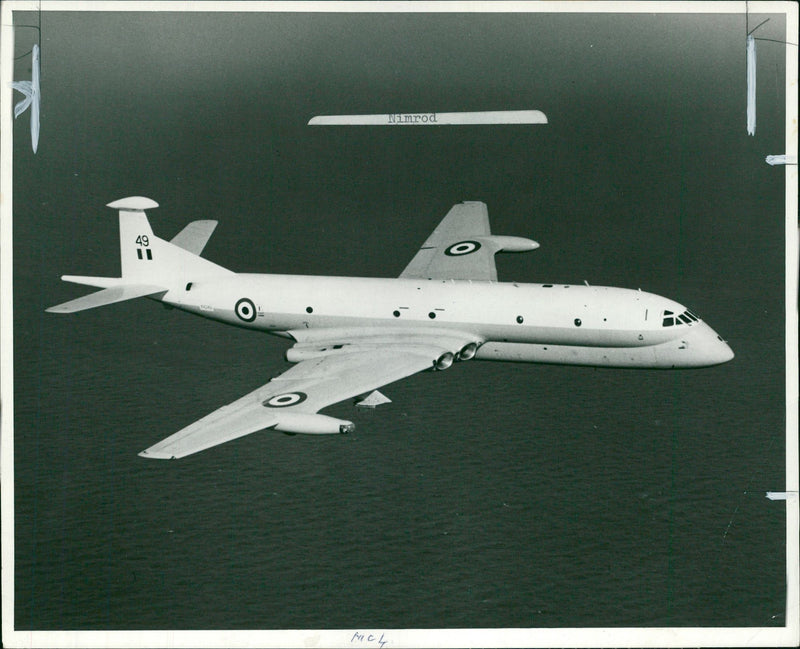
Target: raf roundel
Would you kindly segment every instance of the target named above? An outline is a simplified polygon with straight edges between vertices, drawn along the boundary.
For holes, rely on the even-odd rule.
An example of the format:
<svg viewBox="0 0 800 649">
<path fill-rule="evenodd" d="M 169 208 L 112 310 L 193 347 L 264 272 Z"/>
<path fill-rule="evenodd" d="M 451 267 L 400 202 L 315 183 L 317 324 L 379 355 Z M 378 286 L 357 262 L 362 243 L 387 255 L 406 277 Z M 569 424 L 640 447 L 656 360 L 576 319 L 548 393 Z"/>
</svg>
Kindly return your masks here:
<svg viewBox="0 0 800 649">
<path fill-rule="evenodd" d="M 481 245 L 479 242 L 467 240 L 456 243 L 450 246 L 445 250 L 445 254 L 449 256 L 460 256 L 470 254 L 480 249 Z"/>
<path fill-rule="evenodd" d="M 238 318 L 246 322 L 253 322 L 256 317 L 256 311 L 254 303 L 249 298 L 242 298 L 235 304 L 235 312 Z"/>
<path fill-rule="evenodd" d="M 262 405 L 269 408 L 282 408 L 296 405 L 306 400 L 307 396 L 304 392 L 291 392 L 277 395 L 265 400 Z"/>
</svg>

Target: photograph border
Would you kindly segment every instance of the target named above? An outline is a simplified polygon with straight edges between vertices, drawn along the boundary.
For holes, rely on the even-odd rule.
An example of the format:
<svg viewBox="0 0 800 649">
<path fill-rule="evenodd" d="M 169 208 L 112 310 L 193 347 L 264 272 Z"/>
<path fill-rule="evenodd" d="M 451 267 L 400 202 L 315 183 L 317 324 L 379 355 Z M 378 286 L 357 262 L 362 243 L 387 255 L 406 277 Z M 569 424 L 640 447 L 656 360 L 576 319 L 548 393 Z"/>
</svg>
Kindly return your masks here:
<svg viewBox="0 0 800 649">
<path fill-rule="evenodd" d="M 12 249 L 13 225 L 13 108 L 14 28 L 12 11 L 195 12 L 443 12 L 698 13 L 784 13 L 786 20 L 786 43 L 797 43 L 799 6 L 793 2 L 127 2 L 86 2 L 5 0 L 2 4 L 2 33 L 0 39 L 0 248 L 0 391 L 2 438 L 0 445 L 2 500 L 2 631 L 4 647 L 254 647 L 315 647 L 373 646 L 398 647 L 573 647 L 794 646 L 800 638 L 800 584 L 798 532 L 798 341 L 797 118 L 797 47 L 786 46 L 786 96 L 785 151 L 773 153 L 794 156 L 795 163 L 785 165 L 785 218 L 786 456 L 785 492 L 768 492 L 772 498 L 786 501 L 786 627 L 634 628 L 379 629 L 220 631 L 167 630 L 140 631 L 19 631 L 14 628 L 14 405 Z M 742 58 L 744 63 L 746 37 L 742 37 Z M 354 644 L 354 633 L 364 637 Z"/>
</svg>

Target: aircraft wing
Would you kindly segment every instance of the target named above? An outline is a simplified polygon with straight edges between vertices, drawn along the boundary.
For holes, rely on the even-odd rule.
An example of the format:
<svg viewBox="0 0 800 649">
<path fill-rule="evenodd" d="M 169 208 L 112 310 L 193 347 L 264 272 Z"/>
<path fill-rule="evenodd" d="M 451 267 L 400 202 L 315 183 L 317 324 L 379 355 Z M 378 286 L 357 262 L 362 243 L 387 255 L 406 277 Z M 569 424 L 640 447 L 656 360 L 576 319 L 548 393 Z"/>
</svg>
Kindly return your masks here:
<svg viewBox="0 0 800 649">
<path fill-rule="evenodd" d="M 399 278 L 418 279 L 449 279 L 487 281 L 497 281 L 497 273 L 494 258 L 495 253 L 502 251 L 517 252 L 532 250 L 539 246 L 535 241 L 519 237 L 497 236 L 491 234 L 487 206 L 481 202 L 464 202 L 453 206 L 401 274 Z"/>
<path fill-rule="evenodd" d="M 466 344 L 472 338 L 457 336 L 405 336 L 400 342 L 386 342 L 386 338 L 373 336 L 334 336 L 327 339 L 302 340 L 286 354 L 289 359 L 299 359 L 296 365 L 258 389 L 217 410 L 140 453 L 142 457 L 162 459 L 180 458 L 260 430 L 273 429 L 284 432 L 317 434 L 347 432 L 353 429 L 352 423 L 316 413 L 324 407 L 367 392 L 432 367 L 438 358 L 449 351 L 453 345 Z"/>
</svg>

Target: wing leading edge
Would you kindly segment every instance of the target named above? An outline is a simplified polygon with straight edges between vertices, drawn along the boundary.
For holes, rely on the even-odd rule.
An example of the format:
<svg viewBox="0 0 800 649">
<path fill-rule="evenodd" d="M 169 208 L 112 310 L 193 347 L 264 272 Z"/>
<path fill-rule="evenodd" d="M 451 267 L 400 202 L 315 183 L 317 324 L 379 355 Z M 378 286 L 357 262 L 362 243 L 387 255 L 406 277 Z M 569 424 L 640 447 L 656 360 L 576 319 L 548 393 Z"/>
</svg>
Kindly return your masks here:
<svg viewBox="0 0 800 649">
<path fill-rule="evenodd" d="M 521 252 L 533 250 L 540 246 L 536 241 L 520 237 L 491 235 L 487 206 L 481 202 L 464 202 L 453 206 L 441 222 L 429 237 L 399 277 L 410 279 L 445 279 L 488 281 L 497 281 L 497 275 L 494 256 L 497 252 Z"/>
<path fill-rule="evenodd" d="M 351 333 L 349 337 L 299 342 L 292 350 L 303 359 L 284 373 L 252 392 L 206 416 L 140 453 L 142 457 L 160 459 L 177 459 L 264 429 L 271 429 L 291 433 L 323 434 L 349 432 L 354 428 L 353 423 L 316 413 L 324 407 L 370 391 L 432 367 L 443 354 L 452 354 L 453 345 L 469 344 L 473 339 L 466 336 L 408 336 L 400 343 L 388 343 L 372 335 L 360 337 Z M 337 345 L 340 349 L 330 350 L 331 345 Z"/>
</svg>

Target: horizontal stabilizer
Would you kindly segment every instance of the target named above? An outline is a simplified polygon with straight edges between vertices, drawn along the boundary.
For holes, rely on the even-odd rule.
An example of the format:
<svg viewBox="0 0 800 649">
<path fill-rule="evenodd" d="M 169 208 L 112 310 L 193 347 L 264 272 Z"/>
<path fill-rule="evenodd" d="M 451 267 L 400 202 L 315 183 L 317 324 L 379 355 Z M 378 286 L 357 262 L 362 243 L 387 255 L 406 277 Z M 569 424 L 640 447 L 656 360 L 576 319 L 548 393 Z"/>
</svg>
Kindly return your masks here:
<svg viewBox="0 0 800 649">
<path fill-rule="evenodd" d="M 47 312 L 58 313 L 72 313 L 141 297 L 162 293 L 166 290 L 162 287 L 150 285 L 126 285 L 107 288 L 73 300 L 46 309 Z"/>
<path fill-rule="evenodd" d="M 124 280 L 121 278 L 86 276 L 62 275 L 60 280 L 72 283 L 100 288 L 106 288 L 119 287 L 124 285 Z"/>
<path fill-rule="evenodd" d="M 200 255 L 216 227 L 218 222 L 214 220 L 199 220 L 190 223 L 169 242 L 196 255 Z"/>
</svg>

